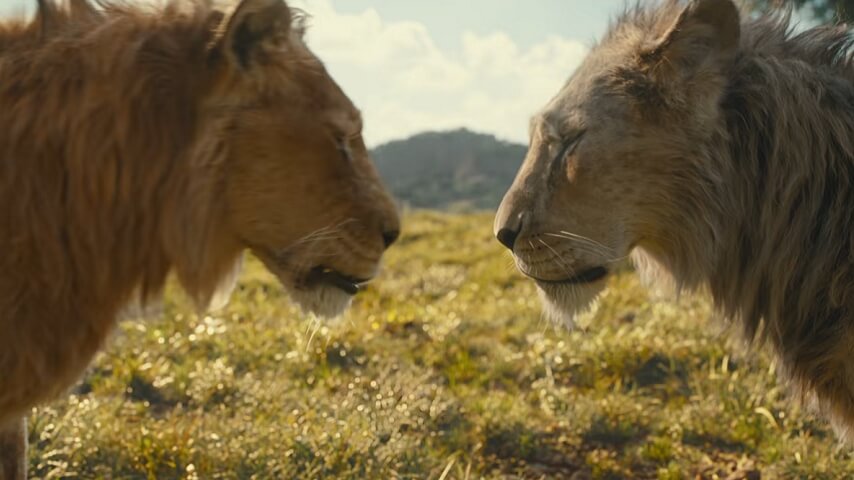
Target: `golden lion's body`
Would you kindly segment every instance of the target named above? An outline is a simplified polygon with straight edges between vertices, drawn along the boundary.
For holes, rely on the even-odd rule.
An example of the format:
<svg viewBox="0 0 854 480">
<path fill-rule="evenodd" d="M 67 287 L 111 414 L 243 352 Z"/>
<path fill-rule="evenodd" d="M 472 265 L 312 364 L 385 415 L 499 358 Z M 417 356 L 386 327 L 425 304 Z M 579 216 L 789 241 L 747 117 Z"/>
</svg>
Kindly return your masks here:
<svg viewBox="0 0 854 480">
<path fill-rule="evenodd" d="M 3 206 L 0 228 L 0 313 L 0 373 L 0 424 L 25 412 L 29 407 L 66 387 L 79 373 L 107 336 L 117 311 L 138 287 L 148 294 L 159 291 L 170 269 L 183 259 L 173 242 L 185 232 L 181 213 L 186 202 L 202 205 L 187 196 L 191 173 L 184 159 L 195 137 L 198 88 L 192 84 L 194 64 L 147 65 L 141 52 L 128 52 L 139 41 L 141 28 L 150 33 L 150 47 L 175 48 L 170 34 L 195 39 L 197 49 L 205 49 L 203 25 L 194 16 L 178 16 L 158 23 L 125 15 L 106 22 L 81 20 L 57 25 L 62 31 L 43 41 L 40 28 L 21 29 L 15 25 L 0 34 L 0 202 Z M 219 277 L 239 252 L 234 248 L 198 279 Z M 203 212 L 197 212 L 198 228 L 206 228 Z M 210 285 L 190 285 L 203 291 Z"/>
<path fill-rule="evenodd" d="M 108 336 L 119 310 L 134 296 L 146 300 L 159 293 L 169 273 L 174 271 L 187 292 L 204 306 L 232 271 L 245 247 L 255 251 L 302 305 L 321 313 L 337 314 L 350 300 L 341 287 L 358 290 L 356 283 L 373 275 L 382 252 L 396 237 L 398 219 L 394 206 L 377 179 L 360 136 L 360 115 L 302 42 L 302 33 L 283 0 L 244 0 L 229 17 L 203 2 L 152 8 L 102 4 L 97 10 L 82 0 L 72 0 L 66 10 L 42 1 L 35 21 L 0 23 L 0 440 L 0 480 L 21 475 L 19 421 L 31 407 L 60 393 L 73 383 Z"/>
</svg>

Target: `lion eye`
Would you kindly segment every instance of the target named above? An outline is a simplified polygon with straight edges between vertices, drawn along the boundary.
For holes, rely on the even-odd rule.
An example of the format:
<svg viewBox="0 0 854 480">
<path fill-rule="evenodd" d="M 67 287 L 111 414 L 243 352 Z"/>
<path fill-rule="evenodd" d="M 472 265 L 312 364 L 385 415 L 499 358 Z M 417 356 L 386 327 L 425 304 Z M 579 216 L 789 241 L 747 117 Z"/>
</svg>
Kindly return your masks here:
<svg viewBox="0 0 854 480">
<path fill-rule="evenodd" d="M 579 131 L 571 136 L 565 137 L 568 139 L 563 141 L 562 145 L 558 154 L 553 160 L 550 166 L 550 178 L 561 178 L 566 174 L 565 171 L 569 165 L 569 159 L 571 155 L 573 155 L 581 141 L 585 131 Z"/>
<path fill-rule="evenodd" d="M 581 139 L 584 135 L 583 131 L 572 136 L 564 142 L 563 146 L 554 161 L 558 163 L 564 161 L 569 156 L 573 154 L 578 147 L 578 144 L 581 143 Z"/>
<path fill-rule="evenodd" d="M 581 132 L 573 137 L 572 139 L 568 141 L 565 150 L 564 156 L 567 156 L 573 154 L 579 145 L 584 134 L 584 132 Z"/>
<path fill-rule="evenodd" d="M 574 153 L 578 146 L 584 134 L 584 130 L 572 136 L 569 140 L 565 142 L 563 147 L 555 159 L 556 162 L 563 162 L 566 158 Z"/>
<path fill-rule="evenodd" d="M 338 138 L 336 141 L 336 145 L 339 152 L 346 161 L 352 161 L 352 153 L 350 148 L 348 138 Z"/>
</svg>

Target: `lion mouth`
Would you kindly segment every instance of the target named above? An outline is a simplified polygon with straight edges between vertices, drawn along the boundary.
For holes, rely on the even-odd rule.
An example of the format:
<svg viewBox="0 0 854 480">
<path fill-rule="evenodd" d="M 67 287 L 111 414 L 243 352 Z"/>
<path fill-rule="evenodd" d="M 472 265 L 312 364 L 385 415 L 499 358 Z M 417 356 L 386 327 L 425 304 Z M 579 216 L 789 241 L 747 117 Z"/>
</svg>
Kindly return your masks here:
<svg viewBox="0 0 854 480">
<path fill-rule="evenodd" d="M 593 267 L 573 276 L 561 279 L 553 280 L 548 280 L 537 277 L 536 276 L 523 271 L 522 273 L 536 281 L 537 283 L 547 285 L 575 285 L 593 283 L 605 278 L 609 273 L 606 267 L 600 266 Z"/>
<path fill-rule="evenodd" d="M 334 287 L 352 296 L 358 294 L 370 280 L 349 276 L 331 268 L 320 265 L 311 269 L 307 275 L 303 279 L 302 285 L 306 287 L 315 287 L 321 285 L 326 285 Z"/>
</svg>

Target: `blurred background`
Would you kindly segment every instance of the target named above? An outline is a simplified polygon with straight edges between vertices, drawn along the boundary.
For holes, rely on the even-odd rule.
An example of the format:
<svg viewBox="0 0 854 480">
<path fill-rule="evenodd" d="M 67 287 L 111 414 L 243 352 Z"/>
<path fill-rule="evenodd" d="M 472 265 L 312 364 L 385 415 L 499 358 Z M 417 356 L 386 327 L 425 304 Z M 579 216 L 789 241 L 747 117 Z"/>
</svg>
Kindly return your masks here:
<svg viewBox="0 0 854 480">
<path fill-rule="evenodd" d="M 161 309 L 142 318 L 128 318 L 71 395 L 32 412 L 30 465 L 36 478 L 206 479 L 211 478 L 434 478 L 438 479 L 511 478 L 650 478 L 665 479 L 852 478 L 854 457 L 838 447 L 827 425 L 802 412 L 775 381 L 774 366 L 762 352 L 744 353 L 703 298 L 656 299 L 640 286 L 628 267 L 613 278 L 598 310 L 571 333 L 542 319 L 534 286 L 518 275 L 508 254 L 491 237 L 492 214 L 526 153 L 528 118 L 556 93 L 623 5 L 624 1 L 519 0 L 292 0 L 310 15 L 307 41 L 364 114 L 367 141 L 385 181 L 406 207 L 403 238 L 388 254 L 383 277 L 355 300 L 354 308 L 341 320 L 327 324 L 301 314 L 256 260 L 251 258 L 228 308 L 210 315 L 197 315 L 177 288 L 171 286 Z M 801 26 L 849 18 L 854 1 L 795 1 Z M 35 1 L 0 0 L 0 16 L 31 14 Z M 753 9 L 771 8 L 773 2 L 756 1 Z"/>
</svg>

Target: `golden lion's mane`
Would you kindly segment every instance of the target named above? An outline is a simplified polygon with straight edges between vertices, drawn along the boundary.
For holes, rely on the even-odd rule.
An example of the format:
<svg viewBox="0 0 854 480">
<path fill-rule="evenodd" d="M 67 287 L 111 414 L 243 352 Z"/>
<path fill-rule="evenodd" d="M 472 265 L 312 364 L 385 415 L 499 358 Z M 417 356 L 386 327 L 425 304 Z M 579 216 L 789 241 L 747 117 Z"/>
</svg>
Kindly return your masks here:
<svg viewBox="0 0 854 480">
<path fill-rule="evenodd" d="M 156 7 L 102 1 L 94 6 L 80 0 L 61 6 L 43 0 L 34 20 L 0 22 L 0 252 L 0 370 L 3 376 L 0 391 L 0 424 L 19 415 L 32 404 L 50 397 L 72 382 L 104 340 L 120 308 L 137 294 L 145 301 L 161 291 L 169 273 L 175 271 L 186 291 L 201 304 L 206 304 L 239 259 L 241 246 L 223 238 L 221 187 L 225 147 L 221 140 L 230 125 L 215 114 L 230 107 L 204 104 L 212 87 L 210 77 L 217 60 L 213 47 L 225 15 L 206 2 L 176 2 Z"/>
<path fill-rule="evenodd" d="M 137 8 L 118 3 L 103 3 L 97 8 L 75 1 L 68 10 L 45 2 L 36 18 L 24 27 L 14 24 L 0 32 L 0 102 L 2 106 L 0 144 L 5 148 L 1 194 L 21 249 L 38 249 L 38 254 L 18 255 L 23 259 L 40 258 L 39 264 L 17 270 L 22 277 L 44 279 L 44 288 L 60 298 L 89 291 L 97 302 L 121 300 L 129 286 L 139 286 L 146 296 L 160 289 L 170 268 L 182 259 L 169 257 L 178 237 L 207 235 L 211 229 L 174 220 L 180 215 L 198 219 L 208 217 L 207 212 L 184 212 L 186 207 L 211 208 L 209 199 L 181 204 L 199 174 L 208 173 L 189 164 L 194 144 L 200 132 L 198 118 L 204 79 L 196 72 L 204 71 L 207 46 L 222 15 L 200 2 L 185 10 L 172 3 L 161 10 Z M 182 254 L 205 249 L 202 241 Z"/>
</svg>

